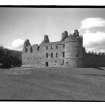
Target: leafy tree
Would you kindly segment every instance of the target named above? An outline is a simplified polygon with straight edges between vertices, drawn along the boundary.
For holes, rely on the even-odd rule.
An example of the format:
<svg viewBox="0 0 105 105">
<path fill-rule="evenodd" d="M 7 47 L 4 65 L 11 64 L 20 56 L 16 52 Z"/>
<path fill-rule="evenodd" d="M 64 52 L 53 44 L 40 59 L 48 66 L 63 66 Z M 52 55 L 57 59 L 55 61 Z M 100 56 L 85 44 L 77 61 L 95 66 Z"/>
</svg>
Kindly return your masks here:
<svg viewBox="0 0 105 105">
<path fill-rule="evenodd" d="M 12 50 L 9 50 L 2 47 L 0 47 L 0 61 L 1 67 L 7 67 L 5 68 L 10 67 L 22 66 L 21 65 L 21 52 Z"/>
</svg>

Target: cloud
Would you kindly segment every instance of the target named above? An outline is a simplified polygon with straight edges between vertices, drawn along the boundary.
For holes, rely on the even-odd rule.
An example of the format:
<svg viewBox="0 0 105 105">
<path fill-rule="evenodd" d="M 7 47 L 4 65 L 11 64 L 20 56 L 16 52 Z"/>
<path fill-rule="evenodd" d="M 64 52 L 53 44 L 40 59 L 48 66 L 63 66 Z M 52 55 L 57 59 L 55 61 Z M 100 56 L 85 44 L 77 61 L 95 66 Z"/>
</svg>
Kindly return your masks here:
<svg viewBox="0 0 105 105">
<path fill-rule="evenodd" d="M 102 32 L 98 31 L 94 33 L 90 31 L 86 31 L 83 35 L 83 44 L 85 47 L 87 52 L 88 51 L 101 52 L 105 52 L 105 32 Z"/>
<path fill-rule="evenodd" d="M 103 52 L 105 53 L 105 38 L 104 40 L 98 43 L 97 42 L 95 43 L 91 43 L 90 46 L 86 47 L 85 46 L 87 53 L 89 51 L 94 52 L 98 52 L 96 53 Z"/>
<path fill-rule="evenodd" d="M 98 31 L 94 33 L 93 33 L 89 31 L 88 32 L 86 31 L 83 35 L 83 42 L 84 46 L 89 47 L 91 46 L 91 44 L 95 43 L 99 44 L 101 41 L 105 40 L 105 33 L 103 32 Z"/>
<path fill-rule="evenodd" d="M 91 44 L 90 49 L 87 50 L 92 50 L 96 52 L 105 52 L 105 39 L 104 39 L 99 43 L 93 43 Z"/>
<path fill-rule="evenodd" d="M 105 52 L 105 46 L 104 48 L 105 44 L 105 31 L 99 30 L 103 28 L 105 29 L 105 19 L 97 17 L 95 18 L 87 18 L 81 21 L 80 31 L 82 32 L 83 40 L 83 44 L 86 49 L 86 51 L 102 52 Z M 92 31 L 93 28 L 95 31 Z"/>
<path fill-rule="evenodd" d="M 88 29 L 98 27 L 105 27 L 105 19 L 98 17 L 95 17 L 91 18 L 87 18 L 81 21 L 81 24 L 80 29 Z"/>
<path fill-rule="evenodd" d="M 11 45 L 11 49 L 18 50 L 22 50 L 24 42 L 24 40 L 20 39 L 15 39 L 12 43 Z"/>
</svg>

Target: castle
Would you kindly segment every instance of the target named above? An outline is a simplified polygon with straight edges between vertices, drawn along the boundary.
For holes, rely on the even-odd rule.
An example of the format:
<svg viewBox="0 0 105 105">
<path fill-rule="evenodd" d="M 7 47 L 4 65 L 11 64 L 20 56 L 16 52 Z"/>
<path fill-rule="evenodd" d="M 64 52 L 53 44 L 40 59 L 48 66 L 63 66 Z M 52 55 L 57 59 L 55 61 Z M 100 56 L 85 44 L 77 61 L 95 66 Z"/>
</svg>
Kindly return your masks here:
<svg viewBox="0 0 105 105">
<path fill-rule="evenodd" d="M 48 36 L 49 35 L 45 35 L 43 40 L 40 45 L 34 44 L 35 45 L 31 45 L 29 40 L 27 39 L 24 43 L 24 45 L 22 53 L 22 65 L 25 65 L 37 67 L 81 67 L 83 66 L 84 52 L 83 43 L 83 39 L 81 35 L 80 37 L 78 30 L 74 30 L 74 33 L 69 35 L 67 31 L 65 31 L 62 33 L 62 37 L 60 41 L 54 42 L 50 42 Z"/>
</svg>

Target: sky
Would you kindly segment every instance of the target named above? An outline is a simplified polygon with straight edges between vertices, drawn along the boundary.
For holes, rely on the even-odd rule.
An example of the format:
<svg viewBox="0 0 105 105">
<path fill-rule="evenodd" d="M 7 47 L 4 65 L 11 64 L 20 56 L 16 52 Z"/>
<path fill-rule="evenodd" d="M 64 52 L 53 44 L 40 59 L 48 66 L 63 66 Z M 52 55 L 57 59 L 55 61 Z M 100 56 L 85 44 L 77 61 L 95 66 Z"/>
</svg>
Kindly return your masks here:
<svg viewBox="0 0 105 105">
<path fill-rule="evenodd" d="M 83 45 L 86 49 L 87 51 L 104 52 L 105 52 L 105 8 L 12 8 L 0 7 L 0 45 L 7 48 L 15 50 L 22 50 L 22 47 L 25 40 L 28 39 L 30 40 L 31 44 L 40 44 L 43 39 L 44 35 L 48 34 L 50 41 L 56 42 L 54 41 L 59 41 L 61 38 L 61 33 L 65 31 L 66 29 L 69 33 L 73 33 L 74 28 L 75 29 L 78 29 L 83 37 Z"/>
</svg>

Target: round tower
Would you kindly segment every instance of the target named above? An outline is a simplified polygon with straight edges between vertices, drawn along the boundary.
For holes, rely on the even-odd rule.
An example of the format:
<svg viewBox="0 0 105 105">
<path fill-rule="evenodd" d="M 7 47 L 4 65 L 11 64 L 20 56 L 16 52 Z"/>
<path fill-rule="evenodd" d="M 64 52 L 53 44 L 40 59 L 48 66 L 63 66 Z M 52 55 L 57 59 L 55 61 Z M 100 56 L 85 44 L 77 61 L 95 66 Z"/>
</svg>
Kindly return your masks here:
<svg viewBox="0 0 105 105">
<path fill-rule="evenodd" d="M 74 30 L 74 31 L 73 35 L 70 35 L 66 38 L 65 43 L 65 64 L 66 66 L 75 67 L 82 67 L 83 52 L 83 39 L 80 35 L 79 37 L 79 33 L 78 30 Z"/>
</svg>

